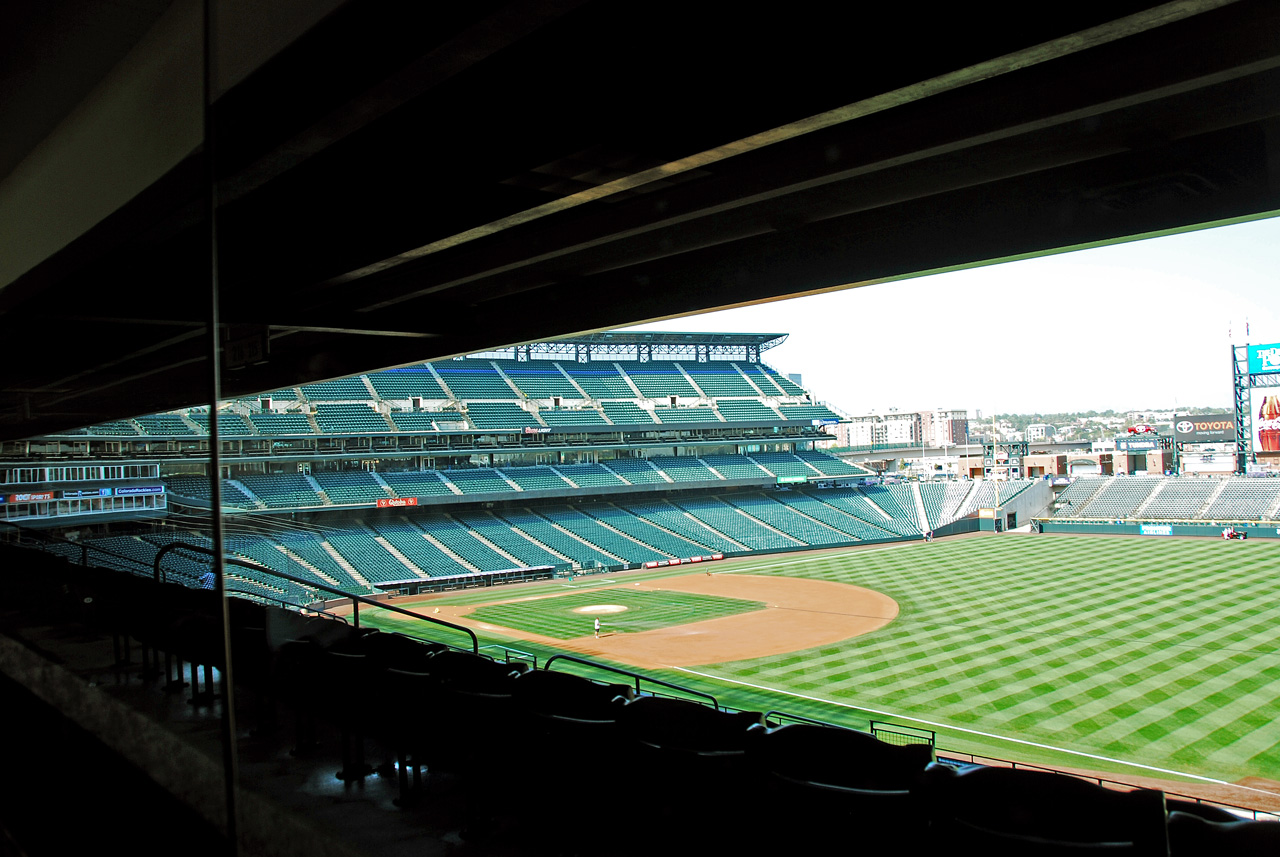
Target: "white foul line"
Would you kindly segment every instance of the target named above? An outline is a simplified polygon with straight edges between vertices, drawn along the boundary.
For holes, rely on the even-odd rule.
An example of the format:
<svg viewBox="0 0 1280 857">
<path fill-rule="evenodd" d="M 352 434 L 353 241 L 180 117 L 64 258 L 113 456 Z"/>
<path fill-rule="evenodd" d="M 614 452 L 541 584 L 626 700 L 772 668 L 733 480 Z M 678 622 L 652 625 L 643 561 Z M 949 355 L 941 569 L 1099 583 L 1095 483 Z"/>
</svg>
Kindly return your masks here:
<svg viewBox="0 0 1280 857">
<path fill-rule="evenodd" d="M 807 700 L 870 713 L 882 716 L 915 721 L 946 730 L 958 731 L 976 735 L 1074 755 L 1107 762 L 1124 765 L 1165 774 L 1169 774 L 1221 785 L 1237 785 L 1217 779 L 1113 758 L 995 734 L 909 716 L 807 695 L 700 672 L 681 667 L 667 667 L 676 670 L 710 679 Z"/>
</svg>

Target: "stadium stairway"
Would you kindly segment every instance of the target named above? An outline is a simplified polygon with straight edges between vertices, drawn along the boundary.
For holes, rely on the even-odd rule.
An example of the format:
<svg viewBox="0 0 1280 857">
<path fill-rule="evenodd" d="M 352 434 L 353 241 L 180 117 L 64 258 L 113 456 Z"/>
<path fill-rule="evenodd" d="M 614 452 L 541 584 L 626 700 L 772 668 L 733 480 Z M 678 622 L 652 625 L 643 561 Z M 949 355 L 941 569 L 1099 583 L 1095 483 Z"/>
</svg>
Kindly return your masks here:
<svg viewBox="0 0 1280 857">
<path fill-rule="evenodd" d="M 929 523 L 927 513 L 920 489 L 920 483 L 910 483 L 919 525 L 922 533 L 928 532 L 932 529 Z"/>
</svg>

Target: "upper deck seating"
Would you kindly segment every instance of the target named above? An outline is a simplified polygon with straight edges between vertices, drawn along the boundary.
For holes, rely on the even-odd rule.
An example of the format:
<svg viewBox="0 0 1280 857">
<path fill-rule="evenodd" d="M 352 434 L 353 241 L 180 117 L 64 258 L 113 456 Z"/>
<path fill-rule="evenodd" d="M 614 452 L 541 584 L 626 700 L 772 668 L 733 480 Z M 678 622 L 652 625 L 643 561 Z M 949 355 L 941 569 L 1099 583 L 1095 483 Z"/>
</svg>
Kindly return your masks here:
<svg viewBox="0 0 1280 857">
<path fill-rule="evenodd" d="M 387 471 L 379 474 L 383 480 L 392 486 L 399 497 L 422 497 L 452 495 L 453 493 L 437 471 Z"/>
<path fill-rule="evenodd" d="M 619 363 L 645 398 L 665 399 L 671 396 L 694 397 L 699 395 L 673 361 L 651 361 Z"/>
<path fill-rule="evenodd" d="M 562 427 L 583 426 L 601 426 L 608 425 L 601 412 L 592 407 L 585 407 L 576 409 L 550 408 L 541 408 L 538 414 L 548 426 Z"/>
<path fill-rule="evenodd" d="M 624 481 L 617 474 L 598 464 L 573 464 L 569 465 L 557 465 L 555 469 L 578 486 L 586 488 L 594 487 L 624 485 Z"/>
<path fill-rule="evenodd" d="M 301 385 L 300 389 L 304 400 L 312 402 L 321 401 L 343 401 L 366 400 L 371 398 L 369 390 L 359 376 L 351 377 Z"/>
<path fill-rule="evenodd" d="M 793 453 L 753 453 L 749 456 L 760 465 L 779 478 L 796 477 L 802 477 L 806 479 L 814 478 L 821 475 Z"/>
<path fill-rule="evenodd" d="M 763 370 L 783 392 L 784 394 L 792 396 L 801 396 L 805 395 L 805 391 L 798 385 L 790 379 L 782 375 L 772 368 L 761 364 Z"/>
<path fill-rule="evenodd" d="M 316 471 L 312 474 L 315 481 L 319 484 L 331 501 L 337 504 L 372 503 L 390 496 L 371 474 L 363 470 L 344 470 L 342 471 Z"/>
<path fill-rule="evenodd" d="M 199 434 L 181 416 L 174 414 L 155 414 L 138 417 L 134 420 L 141 426 L 144 436 L 172 437 L 174 436 L 189 437 Z"/>
<path fill-rule="evenodd" d="M 58 433 L 65 434 L 95 436 L 138 436 L 138 431 L 131 422 L 124 420 L 104 422 L 74 430 Z"/>
<path fill-rule="evenodd" d="M 774 376 L 767 372 L 758 364 L 747 364 L 743 363 L 740 367 L 748 379 L 766 396 L 777 396 L 785 394 L 783 389 L 773 380 Z"/>
<path fill-rule="evenodd" d="M 704 462 L 718 472 L 726 479 L 754 478 L 771 479 L 772 477 L 754 461 L 745 455 L 708 454 L 701 457 Z"/>
<path fill-rule="evenodd" d="M 219 411 L 217 415 L 217 426 L 220 437 L 250 436 L 252 432 L 241 415 L 233 412 Z M 203 412 L 194 412 L 189 415 L 189 419 L 196 424 L 201 433 L 207 436 L 209 429 L 208 414 Z"/>
<path fill-rule="evenodd" d="M 1165 480 L 1152 500 L 1140 513 L 1142 518 L 1167 519 L 1192 519 L 1207 502 L 1213 491 L 1220 484 L 1218 480 L 1191 478 L 1171 478 Z"/>
<path fill-rule="evenodd" d="M 489 468 L 449 470 L 441 474 L 466 494 L 472 494 L 496 492 L 514 492 L 515 490 L 497 471 Z"/>
<path fill-rule="evenodd" d="M 650 465 L 646 459 L 631 459 L 619 458 L 600 462 L 632 484 L 657 484 L 666 482 L 661 473 Z"/>
<path fill-rule="evenodd" d="M 178 496 L 207 500 L 211 500 L 209 480 L 201 476 L 171 476 L 164 479 L 169 492 Z M 256 508 L 256 503 L 230 481 L 223 479 L 221 483 L 222 505 L 240 508 Z"/>
<path fill-rule="evenodd" d="M 788 420 L 799 421 L 824 420 L 840 420 L 840 416 L 825 405 L 781 405 L 780 410 Z"/>
<path fill-rule="evenodd" d="M 305 415 L 298 413 L 257 413 L 249 415 L 249 419 L 260 434 L 276 436 L 287 435 L 306 435 L 315 434 Z"/>
<path fill-rule="evenodd" d="M 825 476 L 856 476 L 873 475 L 871 471 L 864 467 L 846 462 L 825 452 L 814 450 L 801 450 L 794 453 L 796 457 L 802 460 Z"/>
<path fill-rule="evenodd" d="M 634 398 L 637 394 L 612 362 L 598 362 L 586 364 L 562 364 L 573 379 L 591 398 L 598 399 L 621 398 Z"/>
<path fill-rule="evenodd" d="M 301 474 L 293 473 L 263 475 L 243 475 L 239 479 L 248 489 L 270 507 L 275 508 L 322 506 L 324 502 Z"/>
<path fill-rule="evenodd" d="M 544 466 L 529 466 L 525 467 L 505 467 L 500 469 L 501 474 L 525 491 L 556 489 L 569 489 L 571 485 L 551 468 Z"/>
<path fill-rule="evenodd" d="M 527 396 L 534 399 L 550 399 L 557 396 L 567 399 L 581 399 L 582 395 L 564 375 L 555 361 L 532 361 L 525 363 L 513 361 L 495 361 L 511 381 Z"/>
<path fill-rule="evenodd" d="M 1280 498 L 1280 480 L 1272 479 L 1244 478 L 1231 478 L 1219 495 L 1201 517 L 1207 519 L 1246 520 L 1262 520 L 1269 509 L 1273 507 Z"/>
<path fill-rule="evenodd" d="M 541 425 L 534 416 L 514 402 L 469 402 L 467 413 L 476 429 L 485 430 L 520 429 L 527 427 L 537 427 Z"/>
<path fill-rule="evenodd" d="M 408 399 L 415 396 L 427 399 L 444 399 L 449 398 L 427 366 L 410 366 L 370 373 L 368 378 L 378 395 L 384 399 Z"/>
<path fill-rule="evenodd" d="M 720 419 L 712 408 L 706 407 L 698 407 L 676 408 L 658 407 L 654 409 L 654 416 L 663 424 L 684 423 L 719 423 Z"/>
<path fill-rule="evenodd" d="M 450 391 L 459 399 L 517 399 L 519 395 L 498 373 L 488 360 L 465 360 L 463 361 L 441 361 L 432 365 Z"/>
<path fill-rule="evenodd" d="M 774 410 L 756 399 L 721 399 L 716 401 L 716 408 L 726 421 L 733 422 L 780 422 L 783 418 Z"/>
<path fill-rule="evenodd" d="M 714 362 L 705 364 L 685 363 L 680 364 L 698 387 L 708 396 L 714 397 L 729 396 L 758 396 L 758 392 L 741 375 L 734 364 L 730 362 Z"/>
<path fill-rule="evenodd" d="M 389 415 L 397 430 L 404 432 L 422 432 L 437 431 L 434 420 L 437 415 L 431 412 L 416 411 L 410 412 L 393 412 Z M 456 412 L 452 412 L 456 417 Z"/>
<path fill-rule="evenodd" d="M 383 415 L 367 405 L 358 403 L 347 404 L 324 404 L 317 406 L 315 417 L 316 422 L 322 432 L 328 434 L 358 435 L 389 432 L 391 429 Z"/>
<path fill-rule="evenodd" d="M 651 412 L 638 406 L 633 402 L 604 402 L 602 406 L 605 414 L 612 423 L 624 425 L 631 424 L 654 424 L 654 419 Z"/>
<path fill-rule="evenodd" d="M 687 456 L 674 457 L 654 456 L 648 459 L 651 464 L 662 470 L 675 482 L 717 481 L 721 478 L 714 473 L 698 458 Z"/>
</svg>

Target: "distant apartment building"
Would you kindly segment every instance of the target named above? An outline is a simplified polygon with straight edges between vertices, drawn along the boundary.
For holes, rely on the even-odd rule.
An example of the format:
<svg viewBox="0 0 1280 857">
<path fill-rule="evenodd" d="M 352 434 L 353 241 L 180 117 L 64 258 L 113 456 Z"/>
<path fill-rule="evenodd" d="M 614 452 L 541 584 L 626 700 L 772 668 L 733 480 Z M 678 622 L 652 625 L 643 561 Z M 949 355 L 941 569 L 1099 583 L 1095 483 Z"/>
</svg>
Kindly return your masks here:
<svg viewBox="0 0 1280 857">
<path fill-rule="evenodd" d="M 1032 424 L 1027 426 L 1025 433 L 1025 440 L 1029 442 L 1046 441 L 1058 434 L 1057 427 L 1046 424 Z"/>
<path fill-rule="evenodd" d="M 968 443 L 968 424 L 967 411 L 938 409 L 931 411 L 908 412 L 892 411 L 852 417 L 850 423 L 839 425 L 842 446 L 861 447 L 874 445 L 911 446 L 922 444 L 933 447 Z"/>
</svg>

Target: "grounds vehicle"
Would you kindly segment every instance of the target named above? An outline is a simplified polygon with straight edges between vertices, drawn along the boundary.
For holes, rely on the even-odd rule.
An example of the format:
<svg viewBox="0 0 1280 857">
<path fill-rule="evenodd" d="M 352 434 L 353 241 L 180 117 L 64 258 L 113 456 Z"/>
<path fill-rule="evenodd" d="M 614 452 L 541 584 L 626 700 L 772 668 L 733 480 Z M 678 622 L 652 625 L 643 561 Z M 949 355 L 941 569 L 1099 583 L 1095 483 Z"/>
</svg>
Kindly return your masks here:
<svg viewBox="0 0 1280 857">
<path fill-rule="evenodd" d="M 1243 540 L 1247 539 L 1247 532 L 1237 530 L 1232 526 L 1225 528 L 1222 532 L 1222 538 L 1226 540 Z"/>
</svg>

